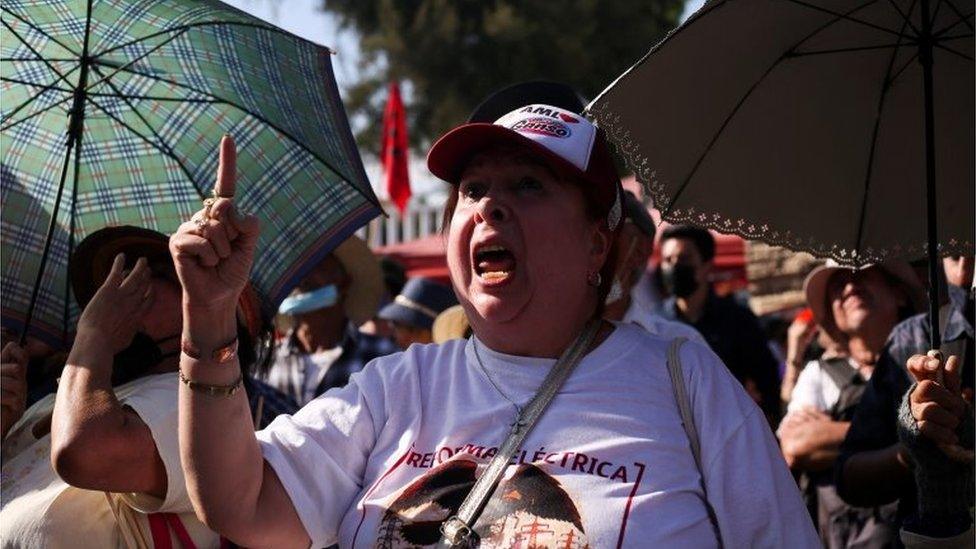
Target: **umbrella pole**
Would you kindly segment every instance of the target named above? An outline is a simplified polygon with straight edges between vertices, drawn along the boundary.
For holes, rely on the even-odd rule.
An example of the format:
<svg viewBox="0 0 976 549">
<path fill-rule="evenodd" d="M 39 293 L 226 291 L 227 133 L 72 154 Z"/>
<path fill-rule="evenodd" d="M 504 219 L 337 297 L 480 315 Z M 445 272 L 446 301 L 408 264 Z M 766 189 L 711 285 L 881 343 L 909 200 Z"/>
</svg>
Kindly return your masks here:
<svg viewBox="0 0 976 549">
<path fill-rule="evenodd" d="M 67 173 L 73 153 L 77 156 L 80 151 L 80 144 L 84 121 L 84 113 L 86 101 L 87 81 L 91 60 L 88 53 L 91 24 L 92 0 L 88 0 L 86 10 L 86 21 L 82 55 L 80 60 L 81 68 L 78 83 L 74 91 L 67 133 L 66 151 L 61 173 L 60 180 L 53 210 L 45 239 L 45 244 L 19 342 L 21 347 L 25 346 L 34 311 L 50 250 L 53 233 L 57 223 L 57 218 L 64 189 Z M 74 186 L 77 190 L 77 168 Z"/>
<path fill-rule="evenodd" d="M 921 0 L 921 32 L 919 38 L 919 60 L 923 69 L 925 138 L 927 229 L 927 249 L 929 273 L 929 296 L 930 349 L 939 349 L 941 342 L 941 336 L 939 312 L 939 296 L 940 280 L 938 266 L 939 261 L 937 223 L 937 208 L 935 158 L 933 96 L 933 44 L 932 27 L 929 9 L 929 0 Z"/>
<path fill-rule="evenodd" d="M 66 147 L 66 152 L 61 172 L 60 180 L 53 210 L 45 238 L 45 244 L 28 308 L 19 343 L 23 347 L 26 343 L 26 339 L 28 334 L 47 261 L 49 255 L 51 242 L 56 224 L 68 169 L 72 155 L 75 140 L 73 136 L 69 135 Z"/>
</svg>

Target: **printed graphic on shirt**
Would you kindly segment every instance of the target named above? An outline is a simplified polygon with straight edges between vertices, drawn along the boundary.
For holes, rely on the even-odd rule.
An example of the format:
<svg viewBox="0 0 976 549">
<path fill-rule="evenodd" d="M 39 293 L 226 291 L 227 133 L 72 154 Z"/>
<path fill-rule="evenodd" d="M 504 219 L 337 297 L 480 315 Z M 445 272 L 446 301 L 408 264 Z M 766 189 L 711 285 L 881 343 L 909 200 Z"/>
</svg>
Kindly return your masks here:
<svg viewBox="0 0 976 549">
<path fill-rule="evenodd" d="M 580 548 L 589 547 L 577 505 L 559 482 L 535 464 L 525 463 L 509 468 L 475 526 L 473 536 L 477 538 L 477 545 L 482 548 L 541 547 Z M 383 548 L 398 548 L 436 545 L 440 537 L 440 525 L 456 513 L 464 499 L 486 467 L 488 462 L 469 455 L 459 455 L 438 465 L 393 495 L 380 524 L 376 546 Z"/>
</svg>

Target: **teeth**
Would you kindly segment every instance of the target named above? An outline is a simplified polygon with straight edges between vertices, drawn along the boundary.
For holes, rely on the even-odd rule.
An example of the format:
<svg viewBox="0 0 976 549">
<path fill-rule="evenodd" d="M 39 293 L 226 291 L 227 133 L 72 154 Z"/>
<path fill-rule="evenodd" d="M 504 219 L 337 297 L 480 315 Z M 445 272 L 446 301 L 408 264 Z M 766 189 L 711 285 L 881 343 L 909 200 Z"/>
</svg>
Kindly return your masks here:
<svg viewBox="0 0 976 549">
<path fill-rule="evenodd" d="M 508 277 L 510 273 L 507 271 L 489 271 L 481 274 L 481 278 L 488 280 L 496 280 Z"/>
<path fill-rule="evenodd" d="M 507 251 L 507 249 L 502 246 L 498 245 L 489 245 L 491 246 L 486 246 L 480 249 L 479 252 L 488 252 L 503 251 Z"/>
</svg>

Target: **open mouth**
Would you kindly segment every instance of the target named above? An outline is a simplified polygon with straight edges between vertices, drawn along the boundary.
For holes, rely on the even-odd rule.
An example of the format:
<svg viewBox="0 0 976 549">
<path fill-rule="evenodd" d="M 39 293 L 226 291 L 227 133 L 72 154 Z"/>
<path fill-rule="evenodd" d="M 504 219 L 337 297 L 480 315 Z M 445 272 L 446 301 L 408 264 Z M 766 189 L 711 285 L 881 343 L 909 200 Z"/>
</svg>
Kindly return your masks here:
<svg viewBox="0 0 976 549">
<path fill-rule="evenodd" d="M 515 271 L 516 263 L 514 255 L 505 247 L 500 245 L 486 245 L 475 250 L 474 257 L 474 268 L 477 275 L 482 281 L 490 285 L 503 283 L 511 278 Z"/>
</svg>

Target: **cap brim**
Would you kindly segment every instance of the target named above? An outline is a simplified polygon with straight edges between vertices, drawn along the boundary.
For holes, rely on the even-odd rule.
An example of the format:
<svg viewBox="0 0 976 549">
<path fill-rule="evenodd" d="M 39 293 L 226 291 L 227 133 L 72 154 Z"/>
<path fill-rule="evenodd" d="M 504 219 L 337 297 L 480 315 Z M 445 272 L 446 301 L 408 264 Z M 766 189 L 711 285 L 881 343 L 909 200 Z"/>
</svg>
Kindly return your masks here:
<svg viewBox="0 0 976 549">
<path fill-rule="evenodd" d="M 431 329 L 435 320 L 419 312 L 400 305 L 396 303 L 390 303 L 381 309 L 377 316 L 381 319 L 419 328 Z"/>
<path fill-rule="evenodd" d="M 431 148 L 428 154 L 427 160 L 429 171 L 439 178 L 451 184 L 457 184 L 465 167 L 476 154 L 492 147 L 508 145 L 526 148 L 544 158 L 550 166 L 561 172 L 571 174 L 589 180 L 588 176 L 580 169 L 547 148 L 513 130 L 498 125 L 483 123 L 472 123 L 457 127 L 440 138 Z"/>
</svg>

